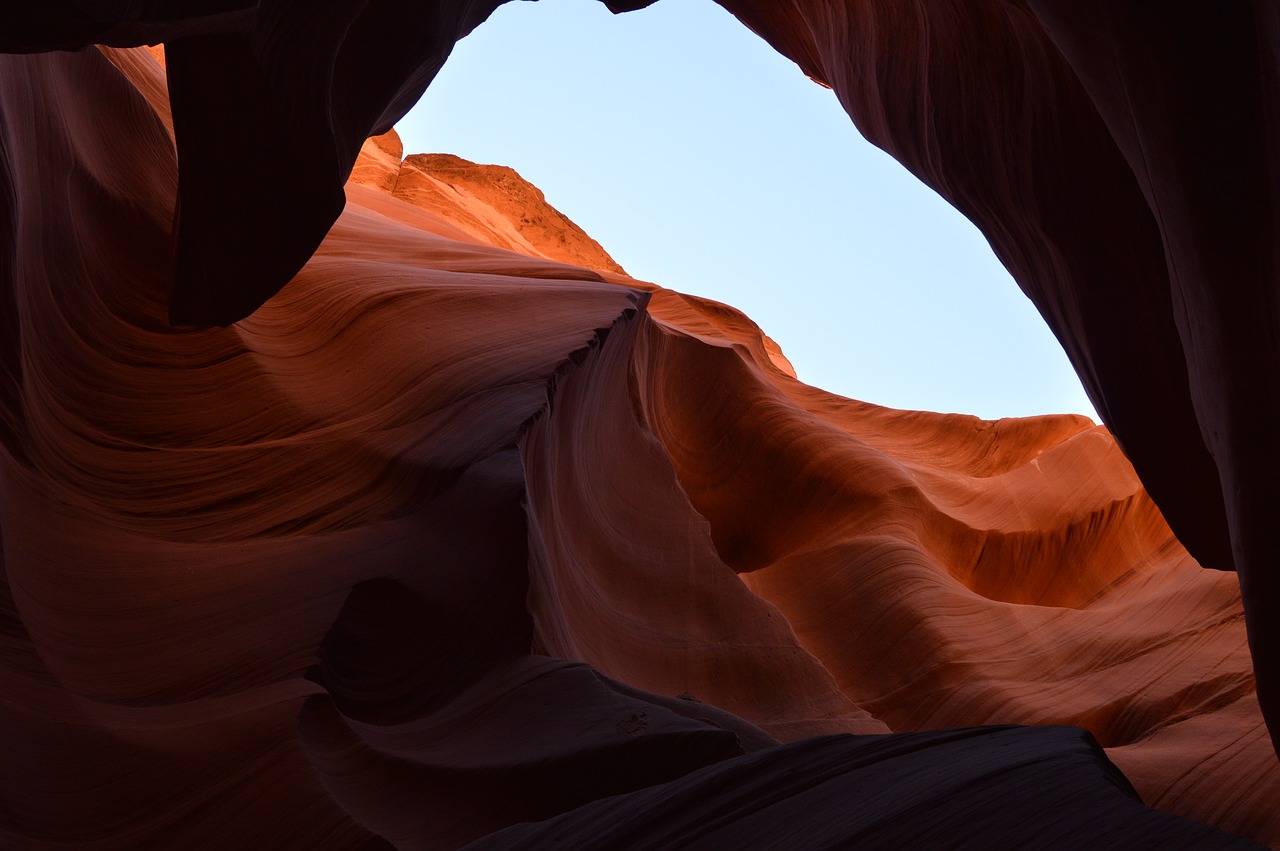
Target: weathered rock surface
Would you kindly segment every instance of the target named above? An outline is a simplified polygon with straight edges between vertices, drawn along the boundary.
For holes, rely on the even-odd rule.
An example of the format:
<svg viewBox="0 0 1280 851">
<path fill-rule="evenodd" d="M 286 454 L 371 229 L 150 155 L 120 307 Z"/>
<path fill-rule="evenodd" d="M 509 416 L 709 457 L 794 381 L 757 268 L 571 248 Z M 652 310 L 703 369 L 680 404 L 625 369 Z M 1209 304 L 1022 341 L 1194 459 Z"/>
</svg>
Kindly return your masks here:
<svg viewBox="0 0 1280 851">
<path fill-rule="evenodd" d="M 1280 746 L 1280 525 L 1280 458 L 1273 441 L 1280 417 L 1280 314 L 1276 311 L 1280 253 L 1280 5 L 1264 0 L 1215 6 L 1025 0 L 876 0 L 857 4 L 835 0 L 716 0 L 815 78 L 832 87 L 863 134 L 899 160 L 976 223 L 1064 345 L 1088 393 L 1183 543 L 1207 567 L 1239 571 L 1259 689 L 1277 750 Z"/>
<path fill-rule="evenodd" d="M 624 276 L 626 272 L 583 230 L 547 202 L 543 193 L 506 166 L 479 165 L 450 154 L 416 154 L 404 159 L 402 144 L 394 131 L 367 140 L 350 181 L 382 190 L 453 224 L 478 243 Z"/>
<path fill-rule="evenodd" d="M 1203 570 L 1179 544 L 1107 430 L 1072 415 L 1001 421 L 883 409 L 804 386 L 756 325 L 731 308 L 630 279 L 511 171 L 438 158 L 401 163 L 392 139 L 367 147 L 342 216 L 301 273 L 253 315 L 226 328 L 176 328 L 167 321 L 180 175 L 160 65 L 147 50 L 0 56 L 0 288 L 5 298 L 0 473 L 4 576 L 0 606 L 0 726 L 8 768 L 0 774 L 0 843 L 8 847 L 371 847 L 544 846 L 552 835 L 587 847 L 606 836 L 658 846 L 759 841 L 797 848 L 829 842 L 1234 847 L 1248 844 L 1181 816 L 1271 844 L 1280 843 L 1280 773 L 1257 705 L 1235 575 Z M 395 195 L 407 168 L 449 189 L 419 206 Z M 994 724 L 1078 725 L 1090 731 L 1047 729 L 924 730 Z M 551 226 L 523 228 L 525 204 Z"/>
</svg>

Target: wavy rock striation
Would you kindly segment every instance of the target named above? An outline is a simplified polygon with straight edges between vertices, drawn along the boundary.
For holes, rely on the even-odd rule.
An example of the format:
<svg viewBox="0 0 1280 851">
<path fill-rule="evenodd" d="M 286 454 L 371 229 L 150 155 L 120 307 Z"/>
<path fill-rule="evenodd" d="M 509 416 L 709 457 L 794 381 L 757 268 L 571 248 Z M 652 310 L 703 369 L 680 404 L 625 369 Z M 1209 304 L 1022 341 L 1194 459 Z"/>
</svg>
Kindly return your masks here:
<svg viewBox="0 0 1280 851">
<path fill-rule="evenodd" d="M 1266 368 L 1280 356 L 1274 283 L 1280 273 L 1280 170 L 1274 159 L 1280 144 L 1280 8 L 1268 0 L 1157 9 L 1149 4 L 1029 0 L 779 0 L 720 0 L 725 7 L 836 94 L 861 130 L 974 220 L 1061 340 L 1091 397 L 1180 539 L 1205 567 L 1239 570 L 1261 701 L 1280 744 L 1280 571 L 1276 570 L 1280 461 L 1272 437 L 1280 423 L 1280 376 Z M 457 40 L 485 19 L 504 0 L 455 0 L 424 5 L 406 0 L 360 0 L 315 16 L 312 5 L 289 0 L 207 0 L 198 4 L 134 0 L 86 9 L 76 0 L 4 3 L 0 50 L 19 53 L 105 44 L 132 46 L 166 39 L 170 46 L 169 81 L 181 170 L 168 312 L 179 324 L 224 325 L 244 317 L 284 286 L 311 256 L 342 209 L 342 188 L 366 136 L 389 129 L 431 81 Z M 608 0 L 617 13 L 642 8 L 655 0 Z"/>
<path fill-rule="evenodd" d="M 181 181 L 161 65 L 144 49 L 0 57 L 0 290 L 5 294 L 0 492 L 4 582 L 0 589 L 0 722 L 9 770 L 0 773 L 0 843 L 8 847 L 530 847 L 641 843 L 652 847 L 856 844 L 1249 847 L 1249 843 L 1184 817 L 1271 844 L 1280 843 L 1280 775 L 1257 704 L 1236 577 L 1202 570 L 1175 538 L 1107 430 L 1073 415 L 1002 421 L 888 410 L 803 386 L 775 345 L 733 308 L 633 280 L 512 171 L 437 156 L 405 160 L 389 136 L 366 145 L 345 210 L 315 255 L 280 293 L 238 324 L 201 330 L 169 325 L 170 257 L 184 238 Z M 914 732 L 993 724 L 1076 725 L 1061 727 Z M 287 152 L 242 166 L 256 175 Z"/>
<path fill-rule="evenodd" d="M 1179 537 L 1204 566 L 1239 571 L 1258 683 L 1276 747 L 1280 749 L 1280 573 L 1277 569 L 1280 460 L 1271 437 L 1280 423 L 1280 373 L 1266 366 L 1279 358 L 1275 286 L 1280 274 L 1280 181 L 1275 152 L 1280 149 L 1280 7 L 1264 0 L 1211 7 L 1159 8 L 1141 3 L 964 0 L 846 3 L 841 0 L 716 0 L 813 77 L 832 87 L 859 129 L 974 221 L 1060 339 L 1094 403 Z"/>
<path fill-rule="evenodd" d="M 1239 570 L 1262 703 L 1280 746 L 1280 571 L 1276 570 L 1280 461 L 1271 439 L 1280 424 L 1280 376 L 1265 368 L 1280 356 L 1274 283 L 1279 273 L 1280 170 L 1274 161 L 1280 135 L 1280 8 L 1268 0 L 1166 9 L 1143 4 L 1038 0 L 879 0 L 855 4 L 837 0 L 720 0 L 723 5 L 818 80 L 832 86 L 860 129 L 975 221 L 1061 340 L 1092 399 L 1181 540 L 1205 567 Z M 360 0 L 320 14 L 296 0 L 208 0 L 197 5 L 130 0 L 87 12 L 79 1 L 55 0 L 45 4 L 5 3 L 0 51 L 23 52 L 169 41 L 168 73 L 181 169 L 169 316 L 180 323 L 224 325 L 244 317 L 281 288 L 310 257 L 342 209 L 341 189 L 366 136 L 389 129 L 431 81 L 457 40 L 485 19 L 504 0 L 456 0 L 423 5 L 405 0 Z M 609 0 L 614 12 L 644 8 L 654 0 Z"/>
</svg>

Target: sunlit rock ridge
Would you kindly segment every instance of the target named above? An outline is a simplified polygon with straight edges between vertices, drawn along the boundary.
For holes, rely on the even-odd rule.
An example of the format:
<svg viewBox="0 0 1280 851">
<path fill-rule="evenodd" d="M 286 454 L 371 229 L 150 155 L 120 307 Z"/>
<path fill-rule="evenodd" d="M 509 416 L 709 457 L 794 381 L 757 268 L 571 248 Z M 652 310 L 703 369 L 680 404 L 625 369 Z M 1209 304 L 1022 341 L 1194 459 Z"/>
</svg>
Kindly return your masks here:
<svg viewBox="0 0 1280 851">
<path fill-rule="evenodd" d="M 803 385 L 776 345 L 736 309 L 632 279 L 596 243 L 512 170 L 440 154 L 405 157 L 390 128 L 429 83 L 454 43 L 501 3 L 370 0 L 331 8 L 282 0 L 119 4 L 91 13 L 72 1 L 0 5 L 0 366 L 0 742 L 0 846 L 19 848 L 251 847 L 356 848 L 1244 847 L 1280 844 L 1280 771 L 1261 709 L 1276 710 L 1275 361 L 1277 10 L 1266 3 L 1148 15 L 1139 4 L 795 0 L 721 3 L 838 96 L 857 126 L 976 222 L 1063 342 L 1107 425 L 1070 415 L 999 421 L 885 409 Z"/>
</svg>

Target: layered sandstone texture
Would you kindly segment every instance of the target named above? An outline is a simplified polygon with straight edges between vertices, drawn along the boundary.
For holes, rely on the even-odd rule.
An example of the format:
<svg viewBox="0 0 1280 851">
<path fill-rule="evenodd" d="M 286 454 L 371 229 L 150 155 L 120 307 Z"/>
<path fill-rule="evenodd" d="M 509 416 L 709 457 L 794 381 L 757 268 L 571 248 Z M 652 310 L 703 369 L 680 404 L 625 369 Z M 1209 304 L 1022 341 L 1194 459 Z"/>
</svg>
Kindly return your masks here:
<svg viewBox="0 0 1280 851">
<path fill-rule="evenodd" d="M 1275 307 L 1280 209 L 1280 7 L 1270 0 L 1160 7 L 1137 0 L 778 0 L 722 0 L 720 4 L 836 93 L 859 129 L 976 222 L 1062 342 L 1095 404 L 1182 542 L 1205 567 L 1239 571 L 1262 706 L 1280 732 L 1280 577 L 1279 570 L 1280 455 L 1273 446 L 1280 414 L 1280 314 Z M 104 44 L 130 46 L 166 40 L 170 46 L 169 80 L 181 171 L 169 316 L 181 325 L 226 325 L 246 316 L 283 286 L 307 262 L 342 209 L 342 188 L 365 137 L 388 130 L 428 85 L 454 45 L 504 0 L 360 0 L 316 9 L 294 0 L 124 0 L 87 9 L 81 0 L 1 4 L 0 52 L 27 53 Z M 656 0 L 605 0 L 617 13 L 643 8 Z"/>
<path fill-rule="evenodd" d="M 1280 426 L 1280 322 L 1274 287 L 1280 272 L 1280 6 L 1272 0 L 1162 5 L 1125 0 L 717 0 L 816 80 L 832 87 L 857 127 L 975 221 L 1062 342 L 1094 403 L 1181 541 L 1204 567 L 1239 572 L 1260 701 L 1280 743 L 1280 526 L 1280 456 L 1273 439 Z M 168 42 L 170 92 L 180 169 L 168 316 L 180 325 L 226 325 L 245 317 L 286 284 L 311 257 L 343 208 L 343 187 L 366 137 L 387 131 L 428 85 L 455 44 L 504 0 L 367 0 L 316 7 L 293 0 L 123 0 L 86 7 L 82 0 L 1 3 L 0 52 L 19 53 Z M 616 13 L 640 9 L 656 0 L 605 0 Z"/>
<path fill-rule="evenodd" d="M 885 409 L 801 384 L 777 347 L 737 310 L 628 278 L 603 250 L 511 170 L 438 155 L 403 159 L 393 135 L 365 142 L 341 217 L 296 277 L 250 316 L 223 328 L 171 325 L 172 258 L 182 272 L 187 169 L 161 63 L 143 48 L 0 56 L 0 290 L 5 298 L 0 473 L 4 581 L 0 601 L 0 845 L 17 848 L 250 847 L 324 848 L 873 847 L 1237 847 L 1280 842 L 1280 773 L 1258 708 L 1236 575 L 1202 569 L 1177 540 L 1107 429 L 1075 415 L 999 421 Z M 192 239 L 218 241 L 229 259 L 295 237 L 291 218 L 264 220 L 250 193 Z M 263 161 L 227 160 L 252 177 L 293 153 L 263 130 L 241 154 L 276 145 Z M 261 270 L 231 268 L 208 297 L 235 290 Z"/>
<path fill-rule="evenodd" d="M 1097 408 L 1181 540 L 1204 567 L 1238 570 L 1260 694 L 1275 743 L 1280 743 L 1280 616 L 1280 457 L 1273 438 L 1280 421 L 1280 315 L 1276 309 L 1280 250 L 1280 5 L 1264 0 L 1217 5 L 1061 0 L 779 0 L 716 0 L 813 77 L 833 88 L 857 127 L 975 222 L 1063 344 Z"/>
</svg>

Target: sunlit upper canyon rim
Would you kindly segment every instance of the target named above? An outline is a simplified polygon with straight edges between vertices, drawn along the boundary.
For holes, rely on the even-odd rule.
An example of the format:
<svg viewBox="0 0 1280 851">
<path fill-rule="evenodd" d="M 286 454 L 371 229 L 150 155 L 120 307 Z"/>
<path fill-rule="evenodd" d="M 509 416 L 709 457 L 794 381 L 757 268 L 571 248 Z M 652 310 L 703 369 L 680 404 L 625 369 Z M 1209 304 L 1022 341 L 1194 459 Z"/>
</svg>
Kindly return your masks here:
<svg viewBox="0 0 1280 851">
<path fill-rule="evenodd" d="M 613 15 L 595 0 L 541 0 L 505 4 L 457 46 L 418 104 L 395 125 L 407 152 L 446 151 L 476 162 L 506 164 L 539 188 L 635 277 L 730 304 L 746 313 L 779 343 L 804 383 L 890 407 L 975 414 L 987 419 L 1068 412 L 1097 417 L 1060 345 L 970 221 L 885 153 L 862 138 L 835 96 L 715 3 L 658 3 L 637 14 Z"/>
<path fill-rule="evenodd" d="M 1103 424 L 1076 414 L 997 419 L 881 407 L 804 384 L 782 346 L 734 306 L 653 283 L 518 171 L 445 153 L 414 154 L 394 131 L 468 33 L 481 37 L 500 0 L 122 2 L 104 5 L 0 3 L 0 416 L 0 743 L 0 846 L 18 848 L 1196 848 L 1280 846 L 1280 668 L 1276 328 L 1280 8 L 1263 1 L 1208 6 L 1028 0 L 718 0 L 737 27 L 828 88 L 853 126 L 971 221 L 1063 347 Z M 605 2 L 621 27 L 677 2 Z"/>
</svg>

